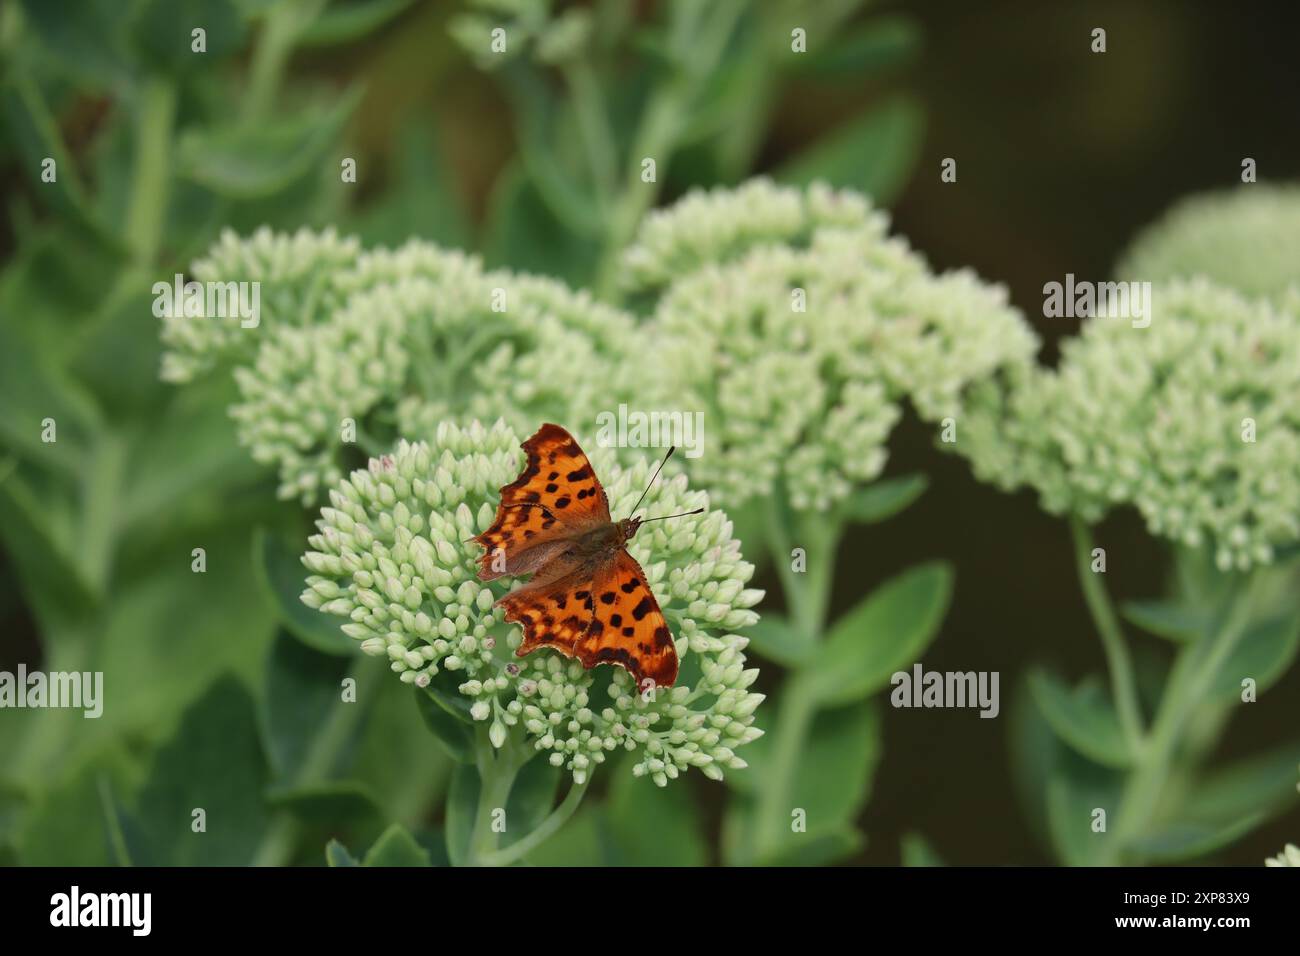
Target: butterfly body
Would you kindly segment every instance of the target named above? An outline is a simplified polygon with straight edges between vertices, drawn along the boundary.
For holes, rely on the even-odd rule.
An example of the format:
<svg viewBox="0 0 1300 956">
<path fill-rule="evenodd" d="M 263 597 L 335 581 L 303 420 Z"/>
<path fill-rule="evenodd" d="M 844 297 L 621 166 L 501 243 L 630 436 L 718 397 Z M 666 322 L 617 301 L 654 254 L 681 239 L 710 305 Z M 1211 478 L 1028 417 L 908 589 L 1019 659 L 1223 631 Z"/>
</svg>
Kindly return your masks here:
<svg viewBox="0 0 1300 956">
<path fill-rule="evenodd" d="M 674 684 L 679 666 L 674 641 L 640 566 L 625 548 L 643 521 L 637 517 L 612 521 L 605 493 L 584 453 L 569 433 L 558 425 L 547 424 L 521 446 L 529 457 L 518 480 L 501 488 L 501 503 L 492 526 L 474 539 L 487 549 L 480 562 L 479 578 L 486 581 L 505 575 L 533 575 L 529 581 L 495 602 L 506 609 L 506 620 L 522 624 L 525 637 L 516 655 L 522 656 L 544 645 L 580 660 L 587 669 L 607 662 L 626 667 L 641 688 L 647 680 L 662 688 Z"/>
<path fill-rule="evenodd" d="M 604 523 L 578 535 L 573 540 L 573 550 L 576 555 L 598 558 L 613 550 L 623 548 L 634 536 L 640 522 L 636 519 L 625 519 L 621 521 Z"/>
</svg>

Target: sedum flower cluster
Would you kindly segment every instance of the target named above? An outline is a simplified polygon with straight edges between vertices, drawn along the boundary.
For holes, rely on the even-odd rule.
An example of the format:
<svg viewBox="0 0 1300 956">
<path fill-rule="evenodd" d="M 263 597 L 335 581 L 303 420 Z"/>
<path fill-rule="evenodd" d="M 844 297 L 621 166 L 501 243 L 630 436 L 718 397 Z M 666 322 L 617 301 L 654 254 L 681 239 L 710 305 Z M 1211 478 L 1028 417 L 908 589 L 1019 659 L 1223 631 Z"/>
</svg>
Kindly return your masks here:
<svg viewBox="0 0 1300 956">
<path fill-rule="evenodd" d="M 636 751 L 635 775 L 648 775 L 660 786 L 692 766 L 714 779 L 746 765 L 736 750 L 761 735 L 752 717 L 763 696 L 749 690 L 759 672 L 745 666 L 746 639 L 733 633 L 754 623 L 761 592 L 746 587 L 754 568 L 744 560 L 725 513 L 710 508 L 707 493 L 688 489 L 685 476 L 659 481 L 648 494 L 641 513 L 658 515 L 706 507 L 705 513 L 644 526 L 628 547 L 643 569 L 675 637 L 681 664 L 679 684 L 646 700 L 623 669 L 603 665 L 591 670 L 547 647 L 516 658 L 523 633 L 492 605 L 511 587 L 505 580 L 483 583 L 476 578 L 480 547 L 467 539 L 488 528 L 495 515 L 499 487 L 515 478 L 524 461 L 516 433 L 499 420 L 494 426 L 439 424 L 426 441 L 406 443 L 331 487 L 303 562 L 310 571 L 303 602 L 347 621 L 342 627 L 368 655 L 385 656 L 403 681 L 425 687 L 444 679 L 469 701 L 472 719 L 489 723 L 489 739 L 499 748 L 511 732 L 523 734 L 580 782 L 613 751 Z M 621 469 L 607 449 L 592 449 L 592 461 L 604 483 L 612 514 L 628 514 L 651 474 L 649 462 Z"/>
<path fill-rule="evenodd" d="M 1300 867 L 1300 848 L 1293 844 L 1288 844 L 1278 856 L 1266 859 L 1265 865 L 1269 867 Z"/>
<path fill-rule="evenodd" d="M 388 450 L 399 436 L 425 437 L 439 422 L 502 418 L 524 432 L 549 418 L 583 432 L 598 410 L 616 405 L 623 393 L 620 381 L 600 372 L 633 350 L 634 321 L 629 315 L 550 279 L 485 269 L 477 258 L 415 240 L 399 248 L 361 252 L 354 241 L 304 232 L 292 237 L 260 232 L 244 241 L 227 234 L 193 272 L 223 281 L 261 281 L 264 313 L 258 329 L 241 329 L 238 320 L 186 319 L 164 321 L 164 375 L 180 382 L 223 362 L 232 364 L 241 399 L 232 409 L 241 441 L 258 461 L 278 467 L 281 495 L 311 503 L 342 476 L 349 461 Z"/>
<path fill-rule="evenodd" d="M 707 452 L 692 463 L 694 480 L 736 507 L 753 498 L 783 493 L 796 509 L 824 510 L 879 475 L 887 458 L 885 444 L 907 398 L 925 421 L 959 420 L 969 386 L 1006 366 L 1025 363 L 1037 348 L 1035 338 L 1002 289 L 984 283 L 967 271 L 935 275 L 904 240 L 887 235 L 887 218 L 858 195 L 816 186 L 801 191 L 758 180 L 737 189 L 694 194 L 649 218 L 624 258 L 629 292 L 654 295 L 647 334 L 661 371 L 651 384 L 661 403 L 704 413 Z"/>
<path fill-rule="evenodd" d="M 328 305 L 332 276 L 351 267 L 361 250 L 356 238 L 341 238 L 331 229 L 319 233 L 304 229 L 292 235 L 276 233 L 264 227 L 245 240 L 227 229 L 205 256 L 193 263 L 189 278 L 203 283 L 240 281 L 259 283 L 259 327 L 302 326 L 314 323 L 320 311 Z M 188 383 L 222 363 L 248 359 L 261 341 L 256 329 L 242 327 L 239 315 L 192 317 L 177 309 L 163 317 L 161 336 L 164 347 L 161 378 L 179 384 Z"/>
<path fill-rule="evenodd" d="M 1154 286 L 1150 327 L 1136 329 L 1129 318 L 1096 316 L 1086 321 L 1079 336 L 1064 345 L 1057 369 L 1020 368 L 1000 383 L 990 381 L 973 392 L 971 421 L 957 448 L 970 458 L 977 474 L 1006 488 L 1028 486 L 1037 490 L 1046 509 L 1095 521 L 1114 506 L 1129 505 L 1139 510 L 1152 532 L 1189 547 L 1213 546 L 1218 565 L 1224 570 L 1271 562 L 1277 548 L 1300 539 L 1300 410 L 1293 399 L 1300 393 L 1300 313 L 1201 279 L 1177 280 Z"/>
<path fill-rule="evenodd" d="M 1122 258 L 1117 270 L 1124 279 L 1150 281 L 1200 276 L 1250 295 L 1277 299 L 1290 287 L 1300 288 L 1300 185 L 1260 184 L 1245 184 L 1231 191 L 1192 196 L 1175 205 L 1166 215 L 1142 232 Z"/>
</svg>

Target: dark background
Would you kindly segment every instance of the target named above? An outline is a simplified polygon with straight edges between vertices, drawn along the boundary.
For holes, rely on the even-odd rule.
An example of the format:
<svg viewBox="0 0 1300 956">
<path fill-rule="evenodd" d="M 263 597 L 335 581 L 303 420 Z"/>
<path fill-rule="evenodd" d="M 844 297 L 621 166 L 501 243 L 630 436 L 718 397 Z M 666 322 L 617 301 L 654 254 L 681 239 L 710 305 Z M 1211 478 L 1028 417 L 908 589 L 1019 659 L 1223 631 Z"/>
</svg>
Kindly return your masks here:
<svg viewBox="0 0 1300 956">
<path fill-rule="evenodd" d="M 1066 275 L 1106 277 L 1131 237 L 1182 195 L 1238 184 L 1242 158 L 1255 157 L 1261 181 L 1300 178 L 1300 76 L 1295 43 L 1300 27 L 1297 5 L 1279 3 L 935 3 L 901 4 L 924 21 L 925 53 L 909 77 L 926 104 L 929 125 L 921 160 L 895 212 L 895 226 L 939 268 L 973 267 L 986 279 L 1002 282 L 1045 341 L 1044 360 L 1055 362 L 1056 342 L 1077 330 L 1078 320 L 1042 318 L 1042 284 Z M 923 499 L 868 540 L 846 541 L 837 589 L 847 600 L 858 579 L 879 580 L 892 568 L 935 554 L 935 541 L 957 568 L 956 596 L 944 630 L 926 657 L 927 670 L 1000 669 L 1004 715 L 996 721 L 953 710 L 886 710 L 886 748 L 867 820 L 869 862 L 895 862 L 898 834 L 920 828 L 951 863 L 1005 860 L 1049 862 L 1021 824 L 1005 738 L 1014 679 L 1033 663 L 1055 664 L 1071 677 L 1104 671 L 1104 660 L 1076 582 L 1067 527 L 1039 510 L 1031 493 L 1008 496 L 974 480 L 962 461 L 934 451 L 931 432 L 911 420 L 893 438 L 890 472 L 924 469 L 933 482 Z M 1156 596 L 1166 570 L 1164 550 L 1148 537 L 1136 515 L 1121 512 L 1098 529 L 1108 556 L 1108 582 L 1116 599 Z M 1280 740 L 1300 723 L 1300 673 L 1294 671 L 1234 719 L 1225 756 L 1244 754 Z M 1293 812 L 1258 830 L 1221 855 L 1224 863 L 1254 865 L 1300 832 L 1300 814 Z M 938 167 L 946 155 L 958 159 L 958 183 L 942 184 Z M 1090 53 L 1091 29 L 1107 29 L 1107 53 Z M 1161 653 L 1162 645 L 1130 630 L 1140 652 Z"/>
</svg>

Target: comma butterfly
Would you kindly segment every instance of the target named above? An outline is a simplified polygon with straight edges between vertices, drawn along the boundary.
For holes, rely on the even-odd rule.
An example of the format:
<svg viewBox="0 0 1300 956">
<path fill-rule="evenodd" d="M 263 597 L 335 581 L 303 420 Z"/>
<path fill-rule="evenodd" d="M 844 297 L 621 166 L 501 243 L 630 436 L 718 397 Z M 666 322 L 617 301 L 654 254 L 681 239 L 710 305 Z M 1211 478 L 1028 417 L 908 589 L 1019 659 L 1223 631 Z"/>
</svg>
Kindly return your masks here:
<svg viewBox="0 0 1300 956">
<path fill-rule="evenodd" d="M 534 575 L 528 582 L 495 602 L 506 609 L 506 620 L 522 624 L 525 636 L 517 657 L 546 645 L 580 660 L 587 670 L 603 662 L 625 667 L 641 689 L 648 680 L 656 687 L 670 687 L 677 678 L 678 662 L 674 641 L 642 569 L 625 548 L 645 519 L 633 516 L 616 522 L 611 519 L 606 495 L 585 453 L 565 428 L 547 423 L 522 445 L 528 460 L 518 479 L 500 489 L 501 500 L 493 526 L 473 539 L 488 550 L 480 560 L 479 579 L 489 581 L 504 575 Z M 669 459 L 671 448 L 659 468 Z"/>
</svg>

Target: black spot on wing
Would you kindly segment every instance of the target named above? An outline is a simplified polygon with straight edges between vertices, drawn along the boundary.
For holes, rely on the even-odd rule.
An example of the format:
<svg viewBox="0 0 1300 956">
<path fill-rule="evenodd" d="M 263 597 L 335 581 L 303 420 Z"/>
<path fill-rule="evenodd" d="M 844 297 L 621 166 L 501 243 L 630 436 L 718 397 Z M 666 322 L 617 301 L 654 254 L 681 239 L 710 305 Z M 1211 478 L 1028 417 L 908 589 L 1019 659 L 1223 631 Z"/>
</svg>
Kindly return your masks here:
<svg viewBox="0 0 1300 956">
<path fill-rule="evenodd" d="M 635 667 L 635 662 L 630 653 L 623 648 L 613 647 L 606 647 L 601 649 L 596 653 L 595 660 L 598 662 L 616 662 L 621 663 L 630 667 Z"/>
</svg>

